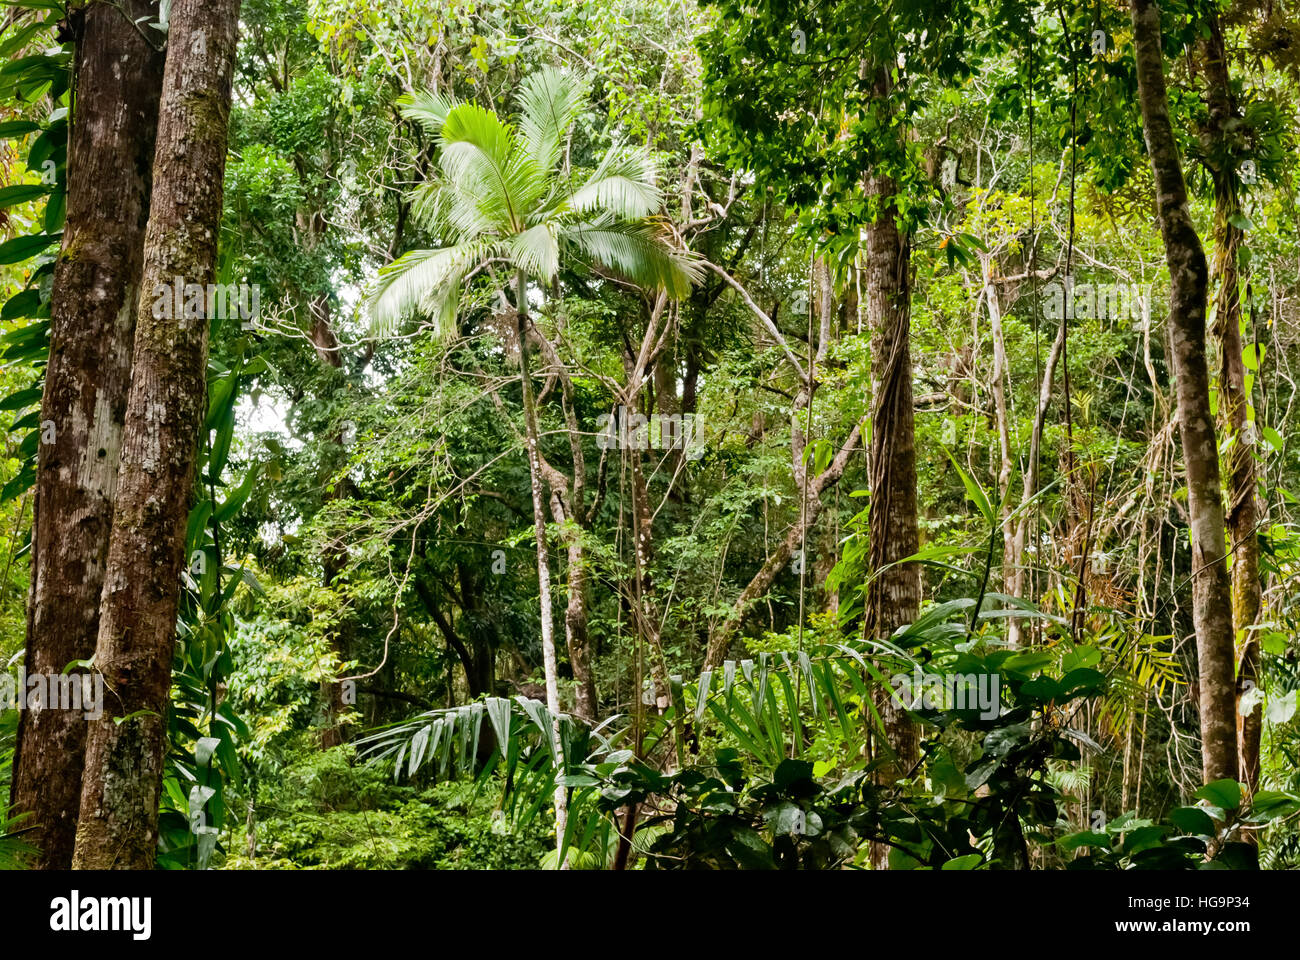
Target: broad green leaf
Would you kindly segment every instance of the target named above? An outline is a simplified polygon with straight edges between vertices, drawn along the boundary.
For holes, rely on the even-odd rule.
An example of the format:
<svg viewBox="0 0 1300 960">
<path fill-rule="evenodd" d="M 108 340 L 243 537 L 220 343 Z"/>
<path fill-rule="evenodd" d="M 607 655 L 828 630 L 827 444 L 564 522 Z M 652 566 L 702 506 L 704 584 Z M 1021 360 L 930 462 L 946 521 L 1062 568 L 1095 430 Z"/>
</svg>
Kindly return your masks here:
<svg viewBox="0 0 1300 960">
<path fill-rule="evenodd" d="M 1242 797 L 1242 791 L 1241 784 L 1232 779 L 1226 778 L 1214 781 L 1199 788 L 1194 795 L 1197 799 L 1206 799 L 1215 806 L 1228 810 L 1235 809 L 1241 805 Z"/>
</svg>

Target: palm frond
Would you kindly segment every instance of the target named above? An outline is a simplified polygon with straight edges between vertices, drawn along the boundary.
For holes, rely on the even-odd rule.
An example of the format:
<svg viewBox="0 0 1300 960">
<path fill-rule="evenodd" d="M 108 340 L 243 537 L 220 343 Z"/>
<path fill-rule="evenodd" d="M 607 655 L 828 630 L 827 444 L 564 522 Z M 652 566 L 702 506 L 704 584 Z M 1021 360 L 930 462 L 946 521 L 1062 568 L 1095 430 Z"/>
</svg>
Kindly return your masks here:
<svg viewBox="0 0 1300 960">
<path fill-rule="evenodd" d="M 524 82 L 518 96 L 519 109 L 518 125 L 524 148 L 540 176 L 549 176 L 555 170 L 566 135 L 585 104 L 588 92 L 586 83 L 576 75 L 551 67 L 545 67 L 530 75 Z"/>
<path fill-rule="evenodd" d="M 31 815 L 27 813 L 11 815 L 0 806 L 0 870 L 16 870 L 28 868 L 38 852 L 35 847 L 22 838 L 21 832 Z"/>
<path fill-rule="evenodd" d="M 650 223 L 621 223 L 607 219 L 598 222 L 568 226 L 561 235 L 562 242 L 572 245 L 589 257 L 633 283 L 647 288 L 666 290 L 671 297 L 683 297 L 702 276 L 702 269 L 697 259 L 691 253 L 674 249 L 663 242 L 657 229 Z"/>
<path fill-rule="evenodd" d="M 436 136 L 442 128 L 448 113 L 459 105 L 458 100 L 425 90 L 401 96 L 398 100 L 401 114 L 405 119 L 416 121 L 432 135 Z"/>
<path fill-rule="evenodd" d="M 548 282 L 554 278 L 559 267 L 559 247 L 554 232 L 552 223 L 542 223 L 509 237 L 507 244 L 510 254 L 517 265 L 536 278 Z"/>
<path fill-rule="evenodd" d="M 382 269 L 365 302 L 373 330 L 378 336 L 391 333 L 402 321 L 414 315 L 425 315 L 437 319 L 437 335 L 444 338 L 454 334 L 455 307 L 464 275 L 491 253 L 496 240 L 476 240 L 450 247 L 410 251 Z"/>
<path fill-rule="evenodd" d="M 654 163 L 645 151 L 629 147 L 612 148 L 576 192 L 554 200 L 567 186 L 554 174 L 563 142 L 586 101 L 587 85 L 575 75 L 547 67 L 526 79 L 520 90 L 518 128 L 483 107 L 424 91 L 402 98 L 402 114 L 437 134 L 440 148 L 439 174 L 418 187 L 413 196 L 413 217 L 442 244 L 439 248 L 411 251 L 383 269 L 365 301 L 374 332 L 384 334 L 415 314 L 435 319 L 441 337 L 453 335 L 461 285 L 473 269 L 494 251 L 532 276 L 550 282 L 558 272 L 562 251 L 572 248 L 637 285 L 683 297 L 704 273 L 692 253 L 674 248 L 660 227 L 645 220 L 662 204 Z"/>
<path fill-rule="evenodd" d="M 647 217 L 655 213 L 661 204 L 661 193 L 657 185 L 657 172 L 653 161 L 645 151 L 638 148 L 613 148 L 605 156 L 596 170 L 584 184 L 568 197 L 567 206 L 577 213 L 607 212 L 620 219 L 631 220 Z"/>
<path fill-rule="evenodd" d="M 434 176 L 416 188 L 412 196 L 411 214 L 414 221 L 446 245 L 461 243 L 483 235 L 500 232 L 505 227 L 500 214 L 494 214 L 489 204 L 480 205 L 478 196 L 467 191 L 462 191 L 440 177 Z"/>
<path fill-rule="evenodd" d="M 513 130 L 492 112 L 473 104 L 462 104 L 448 113 L 441 134 L 441 165 L 447 181 L 464 197 L 469 198 L 483 215 L 517 229 L 522 225 L 526 211 L 541 197 L 545 189 L 544 178 L 538 176 L 530 159 L 517 147 Z"/>
</svg>

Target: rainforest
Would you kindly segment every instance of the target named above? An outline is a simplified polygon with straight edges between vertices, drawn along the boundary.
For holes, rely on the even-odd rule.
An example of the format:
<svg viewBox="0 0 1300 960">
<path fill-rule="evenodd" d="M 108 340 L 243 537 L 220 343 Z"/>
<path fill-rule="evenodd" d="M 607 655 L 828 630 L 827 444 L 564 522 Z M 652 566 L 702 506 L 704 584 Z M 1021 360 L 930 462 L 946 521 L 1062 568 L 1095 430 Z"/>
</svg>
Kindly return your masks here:
<svg viewBox="0 0 1300 960">
<path fill-rule="evenodd" d="M 738 871 L 1286 871 L 1300 868 L 1300 443 L 1300 209 L 1300 4 L 1272 0 L 3 0 L 0 30 L 0 868 L 13 871 Z M 1125 886 L 1130 908 L 1204 890 Z"/>
</svg>

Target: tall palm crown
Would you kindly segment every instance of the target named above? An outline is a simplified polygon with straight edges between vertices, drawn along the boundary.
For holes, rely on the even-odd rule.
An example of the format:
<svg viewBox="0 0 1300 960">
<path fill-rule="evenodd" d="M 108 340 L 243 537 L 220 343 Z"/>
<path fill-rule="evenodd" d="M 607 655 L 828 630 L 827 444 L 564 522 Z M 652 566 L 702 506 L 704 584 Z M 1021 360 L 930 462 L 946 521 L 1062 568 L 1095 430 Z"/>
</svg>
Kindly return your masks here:
<svg viewBox="0 0 1300 960">
<path fill-rule="evenodd" d="M 571 171 L 563 161 L 569 131 L 586 102 L 586 85 L 569 73 L 544 67 L 521 84 L 516 121 L 512 126 L 487 109 L 424 92 L 403 99 L 402 113 L 426 127 L 439 143 L 439 172 L 417 189 L 411 215 L 444 243 L 439 248 L 410 251 L 382 270 L 367 303 L 377 328 L 390 329 L 409 315 L 434 317 L 441 335 L 452 334 L 462 286 L 474 268 L 492 259 L 506 262 L 513 271 L 546 285 L 555 279 L 562 258 L 572 257 L 602 266 L 640 286 L 682 297 L 701 274 L 693 256 L 670 247 L 652 218 L 662 202 L 653 161 L 642 149 L 619 146 L 610 149 L 592 172 Z"/>
</svg>

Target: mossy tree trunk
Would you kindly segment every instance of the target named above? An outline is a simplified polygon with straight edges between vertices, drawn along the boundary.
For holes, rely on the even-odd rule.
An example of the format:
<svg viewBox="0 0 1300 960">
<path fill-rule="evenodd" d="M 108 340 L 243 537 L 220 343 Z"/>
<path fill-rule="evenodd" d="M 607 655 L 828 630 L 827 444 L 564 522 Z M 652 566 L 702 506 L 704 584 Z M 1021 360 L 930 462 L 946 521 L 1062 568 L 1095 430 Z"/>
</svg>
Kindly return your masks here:
<svg viewBox="0 0 1300 960">
<path fill-rule="evenodd" d="M 52 426 L 38 452 L 25 661 L 28 674 L 57 675 L 71 662 L 92 657 L 99 628 L 99 604 L 109 543 L 131 363 L 135 312 L 139 295 L 164 59 L 129 21 L 151 14 L 148 0 L 125 0 L 122 10 L 96 3 L 73 15 L 78 31 L 74 64 L 74 91 L 68 159 L 68 195 L 63 247 L 55 268 L 50 307 L 50 356 L 45 376 L 41 421 Z M 47 709 L 20 712 L 11 799 L 17 810 L 31 814 L 30 840 L 39 850 L 37 865 L 50 870 L 71 867 L 80 799 L 87 724 L 81 712 Z"/>
<path fill-rule="evenodd" d="M 1234 778 L 1238 775 L 1232 610 L 1227 565 L 1215 420 L 1210 408 L 1205 336 L 1208 267 L 1191 217 L 1186 186 L 1170 118 L 1164 70 L 1159 6 L 1152 0 L 1131 0 L 1139 99 L 1147 147 L 1154 176 L 1157 208 L 1170 278 L 1169 328 L 1180 430 L 1188 488 L 1192 543 L 1193 618 L 1197 640 L 1199 705 L 1204 780 Z"/>
<path fill-rule="evenodd" d="M 1214 253 L 1211 275 L 1217 282 L 1214 329 L 1220 342 L 1220 417 L 1231 442 L 1227 455 L 1229 501 L 1226 523 L 1232 551 L 1232 606 L 1238 668 L 1235 694 L 1237 702 L 1259 683 L 1260 650 L 1254 629 L 1262 604 L 1259 563 L 1257 480 L 1254 436 L 1248 425 L 1249 396 L 1245 388 L 1246 376 L 1243 356 L 1239 258 L 1244 233 L 1234 222 L 1240 214 L 1238 182 L 1230 131 L 1241 119 L 1231 86 L 1221 24 L 1213 11 L 1206 14 L 1206 34 L 1202 40 L 1203 64 L 1207 82 L 1208 120 L 1204 133 L 1208 156 L 1219 158 L 1211 170 L 1215 190 Z M 1244 714 L 1236 710 L 1240 779 L 1253 791 L 1259 782 L 1262 704 L 1257 703 Z"/>
<path fill-rule="evenodd" d="M 192 501 L 198 432 L 208 401 L 205 383 L 209 322 L 203 311 L 173 319 L 154 317 L 154 290 L 180 276 L 185 284 L 210 284 L 214 276 L 221 216 L 233 66 L 240 0 L 177 0 L 172 9 L 154 167 L 154 191 L 145 242 L 143 282 L 137 315 L 133 372 L 126 413 L 116 507 L 102 599 L 96 661 L 106 678 L 105 714 L 89 726 L 74 867 L 94 869 L 148 869 L 156 859 L 158 806 L 165 759 L 169 691 L 188 512 Z"/>
</svg>

